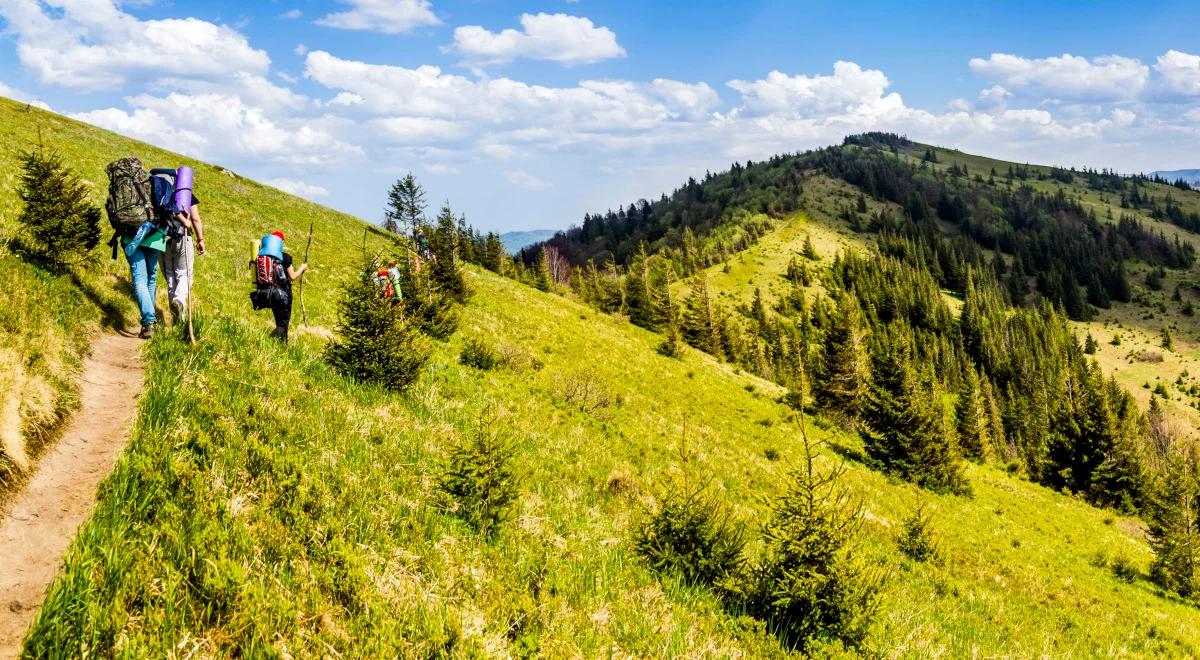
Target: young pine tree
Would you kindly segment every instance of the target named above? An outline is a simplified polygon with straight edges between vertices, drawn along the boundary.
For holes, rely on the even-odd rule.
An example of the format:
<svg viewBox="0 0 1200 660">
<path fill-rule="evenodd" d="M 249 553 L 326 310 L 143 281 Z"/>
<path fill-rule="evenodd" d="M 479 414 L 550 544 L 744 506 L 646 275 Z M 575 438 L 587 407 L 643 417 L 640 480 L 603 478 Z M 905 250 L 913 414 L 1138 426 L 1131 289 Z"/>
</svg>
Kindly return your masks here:
<svg viewBox="0 0 1200 660">
<path fill-rule="evenodd" d="M 466 301 L 470 296 L 470 291 L 461 266 L 459 254 L 460 247 L 459 240 L 460 236 L 456 218 L 447 203 L 442 208 L 437 218 L 430 247 L 433 254 L 433 259 L 430 268 L 432 278 L 438 287 L 455 301 L 461 303 Z"/>
<path fill-rule="evenodd" d="M 839 298 L 836 311 L 832 319 L 832 326 L 826 331 L 824 345 L 824 361 L 821 377 L 814 385 L 817 403 L 822 407 L 853 419 L 858 417 L 870 375 L 867 353 L 864 324 L 857 300 L 847 292 Z"/>
<path fill-rule="evenodd" d="M 947 428 L 939 390 L 931 378 L 921 376 L 912 364 L 905 330 L 899 329 L 881 340 L 881 347 L 873 362 L 873 380 L 863 411 L 865 449 L 870 460 L 883 470 L 935 492 L 964 494 L 969 491 L 957 450 Z"/>
<path fill-rule="evenodd" d="M 648 258 L 643 244 L 629 269 L 624 281 L 624 293 L 625 307 L 631 323 L 652 330 L 656 329 L 654 297 L 652 293 L 651 275 Z"/>
<path fill-rule="evenodd" d="M 506 257 L 505 249 L 498 233 L 494 232 L 489 232 L 486 237 L 485 242 L 484 254 L 482 258 L 482 265 L 489 270 L 496 273 L 504 274 L 503 263 Z"/>
<path fill-rule="evenodd" d="M 980 384 L 980 380 L 974 368 L 969 365 L 964 371 L 964 377 L 956 405 L 956 418 L 959 443 L 965 456 L 980 461 L 986 460 L 991 454 L 989 431 L 989 413 Z"/>
<path fill-rule="evenodd" d="M 538 256 L 536 273 L 535 278 L 535 285 L 539 290 L 548 292 L 554 290 L 554 281 L 550 271 L 549 256 L 546 248 L 543 246 L 538 249 Z"/>
<path fill-rule="evenodd" d="M 708 284 L 707 277 L 701 274 L 698 283 L 694 285 L 685 303 L 685 312 L 682 331 L 687 343 L 718 358 L 724 357 L 718 319 Z"/>
<path fill-rule="evenodd" d="M 1151 567 L 1150 576 L 1155 583 L 1186 598 L 1194 598 L 1200 591 L 1200 486 L 1197 482 L 1195 459 L 1176 455 L 1172 458 L 1148 510 L 1148 533 L 1155 556 Z"/>
<path fill-rule="evenodd" d="M 884 577 L 868 567 L 862 558 L 859 545 L 861 508 L 840 484 L 844 471 L 842 464 L 823 475 L 814 466 L 815 450 L 803 433 L 804 456 L 800 468 L 791 473 L 789 488 L 771 501 L 772 516 L 763 529 L 765 548 L 759 562 L 748 569 L 741 590 L 747 612 L 766 622 L 787 645 L 805 652 L 818 642 L 836 640 L 851 648 L 859 648 L 879 606 L 878 593 Z"/>
<path fill-rule="evenodd" d="M 339 304 L 339 319 L 336 331 L 338 336 L 325 347 L 325 360 L 344 375 L 360 382 L 373 383 L 394 391 L 401 391 L 415 381 L 431 352 L 427 342 L 405 316 L 402 307 L 383 297 L 378 286 L 368 277 L 359 277 L 345 286 L 343 297 Z M 364 259 L 364 272 L 370 272 L 370 260 Z"/>
<path fill-rule="evenodd" d="M 662 329 L 665 339 L 658 349 L 661 354 L 670 357 L 680 357 L 683 350 L 683 339 L 679 311 L 674 301 L 674 297 L 671 291 L 672 279 L 669 268 L 666 277 L 664 277 L 659 295 L 659 325 Z"/>
<path fill-rule="evenodd" d="M 20 175 L 18 195 L 24 205 L 18 219 L 24 235 L 20 241 L 20 248 L 35 258 L 57 269 L 84 259 L 100 240 L 100 209 L 88 202 L 89 190 L 74 172 L 64 165 L 58 153 L 39 147 L 19 155 L 22 170 Z"/>
<path fill-rule="evenodd" d="M 388 204 L 385 210 L 385 226 L 388 230 L 399 234 L 416 233 L 418 227 L 422 224 L 426 205 L 424 189 L 418 184 L 411 172 L 402 179 L 396 181 L 388 192 Z"/>
<path fill-rule="evenodd" d="M 400 283 L 401 303 L 405 315 L 416 328 L 426 335 L 439 340 L 446 340 L 457 330 L 459 323 L 459 313 L 452 298 L 441 289 L 433 278 L 432 269 L 425 267 L 417 270 L 410 259 L 400 259 Z"/>
<path fill-rule="evenodd" d="M 802 250 L 803 256 L 807 259 L 815 261 L 821 259 L 815 248 L 814 244 L 812 243 L 811 236 L 806 235 Z"/>
</svg>

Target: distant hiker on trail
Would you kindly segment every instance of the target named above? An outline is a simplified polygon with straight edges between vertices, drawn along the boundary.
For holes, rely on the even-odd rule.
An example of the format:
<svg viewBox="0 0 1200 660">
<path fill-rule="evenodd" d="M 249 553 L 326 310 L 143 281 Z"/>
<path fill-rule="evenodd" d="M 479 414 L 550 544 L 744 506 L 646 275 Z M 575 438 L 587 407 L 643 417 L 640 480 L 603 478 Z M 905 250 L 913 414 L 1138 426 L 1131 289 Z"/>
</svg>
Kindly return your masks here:
<svg viewBox="0 0 1200 660">
<path fill-rule="evenodd" d="M 249 294 L 254 310 L 270 308 L 273 313 L 276 326 L 272 336 L 286 343 L 290 324 L 292 304 L 292 281 L 302 276 L 308 269 L 307 263 L 301 264 L 298 269 L 293 268 L 293 260 L 291 255 L 283 250 L 284 234 L 278 230 L 263 237 L 255 259 L 250 264 L 255 273 L 256 290 Z"/>
<path fill-rule="evenodd" d="M 151 337 L 157 320 L 155 306 L 156 283 L 159 260 L 166 248 L 167 236 L 157 224 L 149 175 L 138 158 L 128 157 L 110 163 L 106 169 L 110 181 L 106 210 L 115 234 L 109 243 L 115 260 L 118 241 L 130 266 L 130 277 L 140 314 L 141 330 L 138 336 L 146 340 Z"/>
<path fill-rule="evenodd" d="M 399 302 L 402 298 L 400 283 L 401 281 L 401 275 L 396 260 L 391 260 L 387 271 L 389 279 L 391 283 L 396 301 Z"/>
</svg>

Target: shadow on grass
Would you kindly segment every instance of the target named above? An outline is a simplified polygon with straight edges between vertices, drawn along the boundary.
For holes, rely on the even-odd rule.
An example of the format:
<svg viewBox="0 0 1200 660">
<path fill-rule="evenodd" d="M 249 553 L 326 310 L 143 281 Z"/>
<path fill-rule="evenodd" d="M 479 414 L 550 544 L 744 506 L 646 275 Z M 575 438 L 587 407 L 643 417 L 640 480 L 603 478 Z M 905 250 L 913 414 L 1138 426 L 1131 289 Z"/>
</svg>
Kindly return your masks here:
<svg viewBox="0 0 1200 660">
<path fill-rule="evenodd" d="M 77 289 L 81 291 L 86 298 L 101 311 L 101 325 L 124 336 L 136 336 L 126 328 L 127 320 L 122 309 L 104 294 L 112 292 L 97 286 L 93 282 L 89 282 L 80 277 L 78 269 L 70 269 L 70 276 Z M 124 288 L 128 287 L 130 281 L 126 278 L 118 277 L 118 283 Z"/>
</svg>

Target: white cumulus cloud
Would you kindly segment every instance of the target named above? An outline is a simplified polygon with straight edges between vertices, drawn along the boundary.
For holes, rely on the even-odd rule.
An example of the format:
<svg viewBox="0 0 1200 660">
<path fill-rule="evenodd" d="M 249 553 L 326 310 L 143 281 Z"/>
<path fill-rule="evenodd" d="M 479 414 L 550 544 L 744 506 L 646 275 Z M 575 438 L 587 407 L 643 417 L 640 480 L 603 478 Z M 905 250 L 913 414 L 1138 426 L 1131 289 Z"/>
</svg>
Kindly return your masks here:
<svg viewBox="0 0 1200 660">
<path fill-rule="evenodd" d="M 1005 53 L 994 53 L 986 59 L 973 57 L 969 62 L 970 69 L 979 76 L 1005 86 L 1008 90 L 1039 97 L 1080 101 L 1112 101 L 1134 99 L 1139 95 L 1149 79 L 1149 68 L 1137 59 L 1113 55 L 1100 56 L 1092 59 L 1066 54 L 1059 56 L 1033 59 Z"/>
<path fill-rule="evenodd" d="M 322 186 L 309 184 L 301 181 L 285 178 L 276 178 L 266 181 L 267 184 L 289 194 L 308 198 L 315 197 L 324 197 L 329 195 L 329 191 Z"/>
<path fill-rule="evenodd" d="M 888 78 L 879 70 L 865 70 L 853 62 L 839 61 L 834 64 L 834 75 L 789 75 L 776 71 L 770 72 L 765 79 L 754 81 L 735 80 L 728 82 L 728 86 L 742 94 L 745 110 L 759 114 L 785 113 L 800 116 L 814 116 L 854 108 L 898 102 L 899 98 L 890 99 L 882 94 L 890 84 Z"/>
<path fill-rule="evenodd" d="M 322 26 L 343 29 L 373 31 L 389 34 L 404 34 L 419 27 L 439 25 L 441 21 L 434 12 L 429 0 L 338 0 L 352 7 L 347 11 L 332 13 L 318 19 L 316 23 Z"/>
<path fill-rule="evenodd" d="M 1163 55 L 1158 57 L 1154 67 L 1162 77 L 1163 86 L 1171 94 L 1190 97 L 1200 97 L 1200 56 L 1186 53 L 1175 50 L 1170 50 Z"/>
<path fill-rule="evenodd" d="M 324 51 L 313 51 L 307 55 L 305 76 L 339 93 L 331 102 L 355 103 L 355 109 L 372 115 L 409 118 L 420 117 L 471 122 L 476 127 L 521 129 L 523 139 L 548 141 L 574 135 L 651 129 L 681 118 L 690 118 L 717 102 L 716 94 L 703 83 L 692 85 L 664 80 L 647 83 L 584 80 L 573 87 L 552 87 L 533 85 L 508 78 L 473 79 L 443 72 L 440 68 L 426 65 L 415 68 L 373 64 L 339 58 Z"/>
<path fill-rule="evenodd" d="M 0 13 L 15 41 L 18 59 L 44 83 L 79 90 L 105 90 L 136 82 L 151 84 L 165 79 L 226 80 L 241 74 L 264 76 L 271 62 L 266 52 L 251 47 L 245 36 L 232 28 L 193 18 L 176 18 L 142 21 L 122 11 L 110 0 L 6 0 L 0 3 Z"/>
<path fill-rule="evenodd" d="M 194 94 L 172 93 L 164 97 L 141 95 L 126 100 L 132 111 L 110 108 L 74 114 L 73 118 L 107 128 L 179 152 L 205 159 L 241 157 L 257 161 L 323 165 L 344 157 L 363 154 L 362 148 L 344 142 L 335 135 L 336 120 L 279 118 L 234 96 L 216 93 Z"/>
<path fill-rule="evenodd" d="M 506 171 L 504 174 L 505 179 L 513 185 L 526 190 L 538 191 L 552 188 L 551 184 L 535 176 L 524 170 L 519 169 Z"/>
<path fill-rule="evenodd" d="M 589 18 L 558 13 L 554 14 L 522 14 L 520 21 L 522 30 L 507 29 L 494 33 L 480 26 L 462 26 L 455 29 L 453 49 L 462 55 L 466 61 L 475 64 L 502 64 L 521 58 L 553 61 L 568 65 L 592 63 L 625 56 L 626 52 L 618 43 L 615 34 L 607 27 L 596 27 Z"/>
<path fill-rule="evenodd" d="M 11 87 L 0 80 L 0 96 L 24 103 L 50 111 L 50 106 L 37 98 L 22 91 Z"/>
</svg>

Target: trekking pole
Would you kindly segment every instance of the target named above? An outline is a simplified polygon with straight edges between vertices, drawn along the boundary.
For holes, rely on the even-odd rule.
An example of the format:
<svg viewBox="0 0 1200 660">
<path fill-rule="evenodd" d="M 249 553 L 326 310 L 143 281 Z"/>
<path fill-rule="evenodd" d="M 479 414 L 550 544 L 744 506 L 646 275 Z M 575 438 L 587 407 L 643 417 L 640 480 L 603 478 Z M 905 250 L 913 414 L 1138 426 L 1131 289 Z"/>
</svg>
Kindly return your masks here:
<svg viewBox="0 0 1200 660">
<path fill-rule="evenodd" d="M 196 284 L 194 274 L 194 257 L 192 251 L 188 249 L 191 245 L 191 229 L 185 229 L 185 238 L 186 242 L 184 246 L 185 256 L 187 261 L 188 281 L 187 308 L 187 333 L 189 344 L 194 345 L 196 341 L 193 328 L 192 315 L 192 291 Z"/>
<path fill-rule="evenodd" d="M 302 325 L 307 329 L 307 317 L 303 294 L 304 288 L 304 278 L 306 273 L 302 273 L 300 278 L 299 287 L 299 297 L 302 315 Z M 310 227 L 304 255 L 303 263 L 306 265 L 309 257 L 309 251 L 311 246 L 313 229 L 313 224 L 310 220 Z"/>
</svg>

